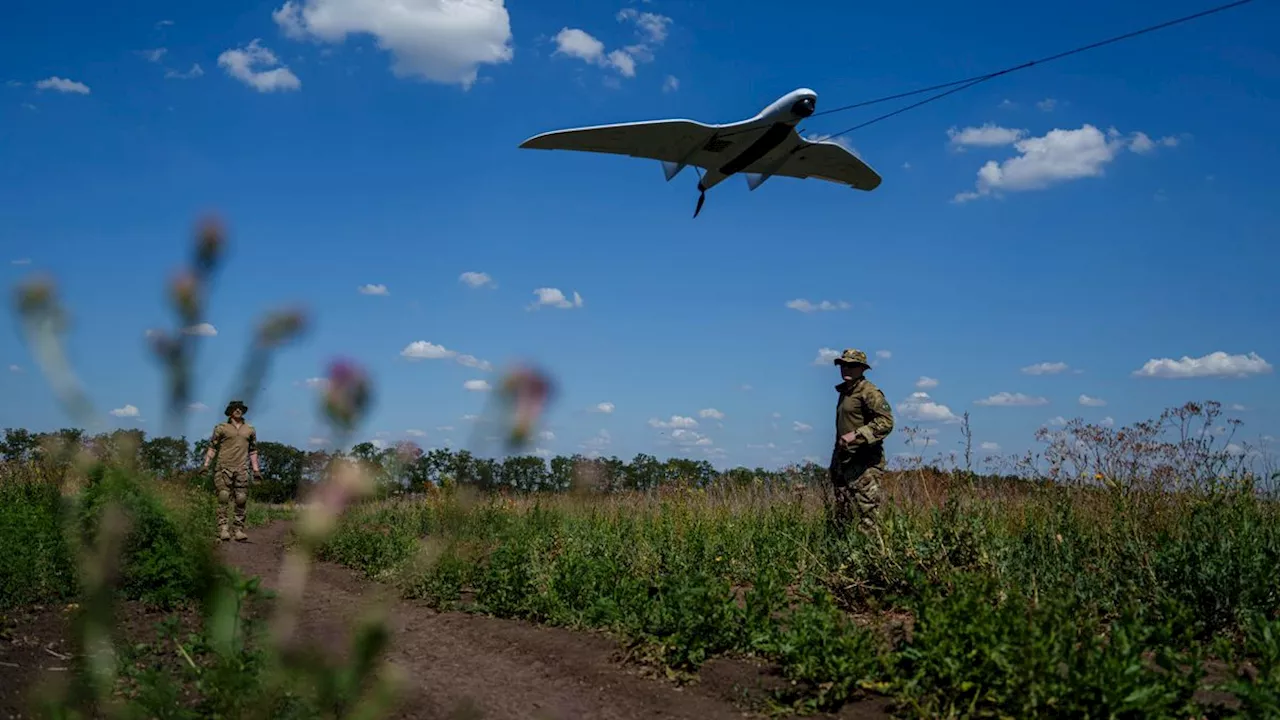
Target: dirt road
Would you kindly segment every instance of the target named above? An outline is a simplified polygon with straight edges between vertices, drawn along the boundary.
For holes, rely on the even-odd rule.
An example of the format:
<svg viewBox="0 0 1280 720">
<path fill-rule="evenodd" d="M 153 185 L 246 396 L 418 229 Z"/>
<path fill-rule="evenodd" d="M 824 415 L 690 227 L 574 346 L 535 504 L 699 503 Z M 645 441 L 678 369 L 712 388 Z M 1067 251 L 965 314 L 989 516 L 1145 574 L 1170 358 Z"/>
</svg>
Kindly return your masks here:
<svg viewBox="0 0 1280 720">
<path fill-rule="evenodd" d="M 605 720 L 656 719 L 716 720 L 763 716 L 746 708 L 759 706 L 763 688 L 784 682 L 763 667 L 739 660 L 715 660 L 704 665 L 699 682 L 681 687 L 619 660 L 619 644 L 605 636 L 460 613 L 441 613 L 396 596 L 392 591 L 334 563 L 315 564 L 305 595 L 299 631 L 305 639 L 335 656 L 343 656 L 349 646 L 349 626 L 374 601 L 386 608 L 393 629 L 389 659 L 403 670 L 407 681 L 393 717 L 440 720 Z M 0 646 L 0 704 L 0 718 L 25 716 L 24 699 L 29 683 L 45 673 L 65 671 L 65 611 L 45 607 L 10 619 L 6 634 L 13 640 Z M 227 563 L 247 575 L 257 575 L 267 588 L 275 588 L 286 547 L 288 522 L 276 522 L 249 531 L 250 542 L 222 544 L 220 550 Z M 877 701 L 846 707 L 836 718 L 889 718 Z M 146 617 L 126 624 L 143 628 L 155 621 Z"/>
<path fill-rule="evenodd" d="M 701 682 L 681 687 L 662 679 L 648 677 L 617 659 L 618 644 L 602 636 L 460 613 L 440 613 L 398 598 L 343 567 L 322 562 L 315 567 L 305 598 L 301 633 L 338 651 L 349 644 L 345 628 L 375 598 L 381 598 L 389 609 L 394 636 L 389 655 L 411 681 L 397 716 L 408 718 L 451 718 L 461 708 L 473 707 L 484 720 L 620 720 L 633 718 L 711 720 L 757 716 L 738 702 L 746 695 L 759 695 L 759 684 L 773 680 L 765 669 L 740 661 L 716 660 L 703 669 Z M 227 563 L 262 578 L 268 588 L 274 585 L 284 553 L 287 523 L 279 522 L 254 530 L 249 543 L 229 543 L 223 547 Z M 879 706 L 860 705 L 841 712 L 843 718 L 887 718 Z"/>
</svg>

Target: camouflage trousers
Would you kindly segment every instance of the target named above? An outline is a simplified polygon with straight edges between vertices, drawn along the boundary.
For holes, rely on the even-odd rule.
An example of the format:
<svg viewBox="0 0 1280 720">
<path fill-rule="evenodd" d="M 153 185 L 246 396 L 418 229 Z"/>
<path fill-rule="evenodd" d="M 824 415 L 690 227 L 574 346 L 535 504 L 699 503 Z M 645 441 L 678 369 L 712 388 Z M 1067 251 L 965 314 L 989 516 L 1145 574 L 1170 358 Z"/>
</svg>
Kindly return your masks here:
<svg viewBox="0 0 1280 720">
<path fill-rule="evenodd" d="M 852 459 L 841 462 L 837 461 L 830 470 L 835 499 L 835 520 L 838 526 L 844 527 L 857 516 L 865 527 L 873 525 L 881 503 L 881 489 L 880 482 L 883 477 L 885 469 L 882 463 L 870 464 Z"/>
<path fill-rule="evenodd" d="M 234 527 L 243 528 L 245 524 L 246 511 L 248 495 L 248 473 L 244 470 L 237 470 L 229 468 L 219 468 L 215 474 L 215 488 L 217 492 L 217 521 L 220 529 L 228 527 L 228 506 L 234 501 Z"/>
</svg>

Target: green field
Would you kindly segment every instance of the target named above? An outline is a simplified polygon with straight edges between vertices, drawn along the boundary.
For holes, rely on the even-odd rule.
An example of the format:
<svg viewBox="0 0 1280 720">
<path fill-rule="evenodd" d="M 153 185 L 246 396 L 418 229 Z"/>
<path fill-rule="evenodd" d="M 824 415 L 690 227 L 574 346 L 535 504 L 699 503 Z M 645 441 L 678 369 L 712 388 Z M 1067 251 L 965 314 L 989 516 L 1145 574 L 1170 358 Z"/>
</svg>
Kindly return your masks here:
<svg viewBox="0 0 1280 720">
<path fill-rule="evenodd" d="M 715 656 L 754 657 L 777 665 L 792 683 L 771 700 L 777 709 L 829 710 L 870 695 L 888 696 L 901 717 L 1277 717 L 1280 704 L 1280 512 L 1270 478 L 1224 465 L 1238 455 L 1203 445 L 1153 444 L 1140 427 L 1111 430 L 1074 424 L 1050 446 L 1079 447 L 1079 438 L 1094 438 L 1078 458 L 1097 458 L 1088 468 L 1060 461 L 1057 479 L 986 475 L 923 466 L 890 473 L 885 510 L 874 531 L 841 531 L 826 522 L 824 473 L 814 465 L 770 473 L 742 468 L 720 473 L 682 461 L 515 457 L 501 463 L 459 454 L 376 453 L 358 460 L 375 486 L 317 547 L 317 557 L 343 564 L 438 607 L 581 629 L 607 630 L 628 647 L 633 660 L 666 670 L 676 682 L 695 682 L 700 665 Z M 114 597 L 170 608 L 214 603 L 217 572 L 209 566 L 213 521 L 212 496 L 184 458 L 175 469 L 148 466 L 176 456 L 144 451 L 152 439 L 83 474 L 38 452 L 7 460 L 0 489 L 0 605 L 10 608 L 93 597 L 76 573 L 74 526 L 89 539 L 111 500 L 121 501 L 134 521 Z M 247 639 L 233 663 L 204 678 L 207 703 L 226 703 L 247 686 L 270 691 L 253 672 L 267 648 Z M 1212 418 L 1213 404 L 1172 410 L 1163 421 Z M 255 525 L 292 513 L 258 504 L 250 515 Z M 29 436 L 10 430 L 4 448 L 13 453 Z M 269 483 L 254 490 L 258 498 L 273 499 L 280 490 Z M 304 493 L 309 482 L 300 476 L 291 485 Z"/>
</svg>

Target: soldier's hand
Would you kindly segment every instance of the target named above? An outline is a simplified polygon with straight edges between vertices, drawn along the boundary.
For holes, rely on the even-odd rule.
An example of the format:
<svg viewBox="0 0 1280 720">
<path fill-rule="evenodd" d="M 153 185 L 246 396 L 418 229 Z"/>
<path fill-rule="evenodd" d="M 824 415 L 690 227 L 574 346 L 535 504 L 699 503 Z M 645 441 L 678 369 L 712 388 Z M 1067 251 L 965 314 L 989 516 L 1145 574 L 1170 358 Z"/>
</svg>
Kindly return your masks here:
<svg viewBox="0 0 1280 720">
<path fill-rule="evenodd" d="M 860 444 L 862 440 L 862 436 L 855 431 L 840 436 L 839 441 L 841 447 L 846 449 Z"/>
</svg>

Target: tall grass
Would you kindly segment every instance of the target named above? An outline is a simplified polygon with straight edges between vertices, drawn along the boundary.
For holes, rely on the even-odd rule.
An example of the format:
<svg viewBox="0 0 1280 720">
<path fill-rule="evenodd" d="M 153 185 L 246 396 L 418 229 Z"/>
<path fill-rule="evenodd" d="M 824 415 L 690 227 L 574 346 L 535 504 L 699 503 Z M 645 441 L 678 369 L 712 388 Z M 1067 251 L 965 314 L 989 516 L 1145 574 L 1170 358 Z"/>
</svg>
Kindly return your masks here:
<svg viewBox="0 0 1280 720">
<path fill-rule="evenodd" d="M 819 489 L 741 487 L 494 498 L 452 489 L 425 499 L 370 503 L 347 518 L 320 552 L 436 605 L 575 628 L 606 628 L 630 643 L 635 655 L 689 673 L 716 655 L 753 655 L 775 661 L 800 690 L 778 699 L 801 708 L 834 707 L 872 692 L 892 696 L 903 715 L 922 717 L 1199 717 L 1203 716 L 1276 717 L 1280 662 L 1280 507 L 1244 477 L 1191 489 L 1136 491 L 1102 483 L 1076 488 L 1053 483 L 991 484 L 967 475 L 918 472 L 892 473 L 886 492 L 892 499 L 872 533 L 833 531 Z M 1210 701 L 1212 689 L 1231 691 L 1231 710 Z"/>
</svg>

